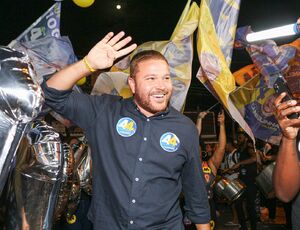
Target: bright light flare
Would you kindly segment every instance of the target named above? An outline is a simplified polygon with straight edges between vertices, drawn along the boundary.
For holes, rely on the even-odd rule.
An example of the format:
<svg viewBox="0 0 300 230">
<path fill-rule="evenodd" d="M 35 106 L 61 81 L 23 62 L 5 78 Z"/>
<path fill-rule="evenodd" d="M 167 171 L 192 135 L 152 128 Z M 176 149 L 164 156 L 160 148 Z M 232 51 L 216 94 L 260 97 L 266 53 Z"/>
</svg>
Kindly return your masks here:
<svg viewBox="0 0 300 230">
<path fill-rule="evenodd" d="M 293 35 L 298 34 L 300 33 L 299 24 L 295 23 L 293 24 L 291 24 L 283 26 L 277 27 L 270 29 L 265 30 L 257 32 L 250 33 L 246 36 L 246 40 L 249 42 L 254 42 L 267 39 L 271 39 L 281 37 L 289 36 Z"/>
</svg>

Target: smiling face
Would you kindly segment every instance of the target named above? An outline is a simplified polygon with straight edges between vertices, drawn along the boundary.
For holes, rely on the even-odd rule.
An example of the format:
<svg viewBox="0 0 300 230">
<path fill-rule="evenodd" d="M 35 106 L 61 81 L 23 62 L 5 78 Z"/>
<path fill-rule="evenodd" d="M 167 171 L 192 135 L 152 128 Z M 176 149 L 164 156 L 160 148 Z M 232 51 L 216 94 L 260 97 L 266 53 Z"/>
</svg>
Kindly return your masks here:
<svg viewBox="0 0 300 230">
<path fill-rule="evenodd" d="M 129 76 L 128 81 L 129 85 L 134 95 L 134 100 L 137 106 L 144 115 L 148 117 L 153 115 L 159 112 L 166 110 L 172 93 L 172 85 L 168 63 L 165 60 L 157 58 L 150 59 L 142 60 L 137 64 L 134 76 Z"/>
</svg>

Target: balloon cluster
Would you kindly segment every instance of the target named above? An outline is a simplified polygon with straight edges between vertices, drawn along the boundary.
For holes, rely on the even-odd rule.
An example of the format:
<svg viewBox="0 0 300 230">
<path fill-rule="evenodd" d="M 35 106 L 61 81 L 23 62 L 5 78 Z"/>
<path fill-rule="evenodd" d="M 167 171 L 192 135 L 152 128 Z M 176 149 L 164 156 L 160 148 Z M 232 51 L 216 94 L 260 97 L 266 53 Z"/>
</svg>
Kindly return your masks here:
<svg viewBox="0 0 300 230">
<path fill-rule="evenodd" d="M 86 8 L 87 7 L 91 6 L 94 2 L 96 0 L 73 0 L 74 3 L 80 7 Z"/>
</svg>

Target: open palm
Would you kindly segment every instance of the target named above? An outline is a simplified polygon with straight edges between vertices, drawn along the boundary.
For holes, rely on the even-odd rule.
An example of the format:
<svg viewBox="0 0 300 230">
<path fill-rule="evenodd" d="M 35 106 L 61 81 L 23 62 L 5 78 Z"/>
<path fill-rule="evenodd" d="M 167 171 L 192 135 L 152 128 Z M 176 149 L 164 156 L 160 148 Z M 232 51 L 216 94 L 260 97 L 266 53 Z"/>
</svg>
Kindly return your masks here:
<svg viewBox="0 0 300 230">
<path fill-rule="evenodd" d="M 112 66 L 114 61 L 118 58 L 128 54 L 134 50 L 137 46 L 136 44 L 133 44 L 125 48 L 122 47 L 124 47 L 132 40 L 130 36 L 128 36 L 123 39 L 121 38 L 123 38 L 125 34 L 124 32 L 120 32 L 116 35 L 114 36 L 113 32 L 110 32 L 100 41 L 92 48 L 86 57 L 92 68 L 97 69 L 104 69 L 108 68 Z"/>
</svg>

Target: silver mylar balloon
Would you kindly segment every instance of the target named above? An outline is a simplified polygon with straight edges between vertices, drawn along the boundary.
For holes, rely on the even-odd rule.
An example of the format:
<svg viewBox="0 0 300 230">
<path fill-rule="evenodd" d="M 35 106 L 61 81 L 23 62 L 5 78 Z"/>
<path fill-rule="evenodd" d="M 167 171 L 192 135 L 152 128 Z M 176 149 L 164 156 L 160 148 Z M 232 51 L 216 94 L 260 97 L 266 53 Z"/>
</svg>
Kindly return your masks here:
<svg viewBox="0 0 300 230">
<path fill-rule="evenodd" d="M 80 201 L 81 191 L 83 191 L 89 195 L 91 195 L 92 191 L 92 178 L 91 169 L 92 165 L 90 148 L 87 143 L 86 137 L 82 137 L 77 139 L 78 143 L 73 145 L 74 157 L 75 162 L 74 171 L 74 177 L 73 181 L 72 190 L 70 194 L 69 193 L 69 198 L 66 211 L 66 218 L 68 219 L 72 218 L 73 215 L 78 207 Z"/>
<path fill-rule="evenodd" d="M 29 60 L 28 56 L 7 47 L 0 46 L 0 195 L 7 180 L 7 177 L 12 167 L 14 167 L 15 155 L 17 148 L 24 133 L 27 124 L 37 116 L 41 109 L 44 100 L 41 88 L 37 82 L 36 77 Z"/>
<path fill-rule="evenodd" d="M 55 214 L 55 210 L 58 203 L 62 206 L 67 205 L 60 202 L 58 202 L 64 176 L 63 172 L 64 150 L 59 135 L 52 127 L 47 125 L 44 121 L 34 121 L 30 129 L 27 134 L 27 138 L 24 137 L 18 150 L 16 167 L 14 169 L 6 197 L 7 208 L 5 221 L 4 225 L 6 229 L 15 229 L 48 230 L 52 229 Z"/>
</svg>

